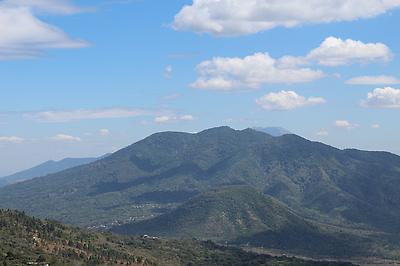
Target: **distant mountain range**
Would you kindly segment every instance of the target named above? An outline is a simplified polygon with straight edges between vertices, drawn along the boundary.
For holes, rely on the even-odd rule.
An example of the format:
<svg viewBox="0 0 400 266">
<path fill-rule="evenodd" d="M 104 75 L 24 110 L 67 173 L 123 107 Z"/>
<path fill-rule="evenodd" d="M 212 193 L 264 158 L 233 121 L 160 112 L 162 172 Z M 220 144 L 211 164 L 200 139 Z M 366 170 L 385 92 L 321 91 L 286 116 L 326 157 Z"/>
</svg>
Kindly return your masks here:
<svg viewBox="0 0 400 266">
<path fill-rule="evenodd" d="M 299 254 L 321 255 L 338 257 L 367 256 L 394 258 L 400 253 L 399 235 L 400 229 L 400 157 L 389 153 L 352 150 L 342 150 L 317 142 L 312 142 L 290 133 L 275 137 L 255 129 L 236 130 L 226 127 L 218 127 L 195 134 L 175 132 L 157 133 L 103 159 L 81 166 L 0 189 L 0 207 L 22 210 L 39 217 L 56 219 L 67 223 L 84 227 L 102 228 L 130 234 L 144 234 L 148 232 L 170 237 L 192 237 L 267 248 L 274 248 Z"/>
<path fill-rule="evenodd" d="M 62 171 L 71 168 L 91 163 L 104 157 L 109 155 L 105 155 L 98 158 L 67 158 L 59 161 L 55 161 L 51 160 L 26 170 L 4 177 L 0 177 L 0 187 L 20 182 L 32 179 L 38 177 L 44 176 Z"/>
<path fill-rule="evenodd" d="M 252 129 L 259 131 L 259 132 L 263 132 L 275 137 L 278 137 L 289 134 L 293 134 L 291 132 L 283 128 L 279 127 L 255 127 Z"/>
</svg>

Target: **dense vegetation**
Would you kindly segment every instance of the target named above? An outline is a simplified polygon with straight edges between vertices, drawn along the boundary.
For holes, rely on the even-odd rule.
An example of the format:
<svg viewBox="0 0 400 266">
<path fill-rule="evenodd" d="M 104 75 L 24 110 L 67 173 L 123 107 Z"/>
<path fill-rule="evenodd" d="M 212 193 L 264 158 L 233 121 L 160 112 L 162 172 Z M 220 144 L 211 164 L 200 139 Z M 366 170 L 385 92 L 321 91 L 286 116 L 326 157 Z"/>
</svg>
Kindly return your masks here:
<svg viewBox="0 0 400 266">
<path fill-rule="evenodd" d="M 246 252 L 235 248 L 217 246 L 211 242 L 189 241 L 167 241 L 158 239 L 120 238 L 107 234 L 101 234 L 65 226 L 59 223 L 50 221 L 44 221 L 26 216 L 23 213 L 5 210 L 0 210 L 0 265 L 27 265 L 31 263 L 58 265 L 351 265 L 346 263 L 311 262 L 293 258 L 279 257 L 274 257 Z"/>
<path fill-rule="evenodd" d="M 339 257 L 364 256 L 374 256 L 379 255 L 379 246 L 388 245 L 385 241 L 386 236 L 364 230 L 344 230 L 340 227 L 318 223 L 302 218 L 280 202 L 248 186 L 230 186 L 212 190 L 195 197 L 173 211 L 142 222 L 132 223 L 114 227 L 111 231 L 124 235 L 133 235 L 150 234 L 173 238 L 188 238 L 209 239 L 220 242 L 240 245 L 261 246 L 314 256 L 335 256 Z"/>
<path fill-rule="evenodd" d="M 220 206 L 216 205 L 211 209 L 219 211 L 223 207 L 229 215 L 243 215 L 247 212 L 253 213 L 257 220 L 248 219 L 249 224 L 240 228 L 236 221 L 224 223 L 228 227 L 222 229 L 223 236 L 231 235 L 241 242 L 249 242 L 255 245 L 305 250 L 300 241 L 293 238 L 295 232 L 309 232 L 309 250 L 322 251 L 318 248 L 327 238 L 332 245 L 323 252 L 338 255 L 374 254 L 387 257 L 399 257 L 400 203 L 400 157 L 385 152 L 365 152 L 354 150 L 341 150 L 319 143 L 311 142 L 295 135 L 276 137 L 251 129 L 237 131 L 227 127 L 220 127 L 194 134 L 169 132 L 155 134 L 99 161 L 55 174 L 0 189 L 0 207 L 22 210 L 42 218 L 49 218 L 84 227 L 93 226 L 107 228 L 112 225 L 155 218 L 152 222 L 157 223 L 156 216 L 178 224 L 194 215 L 185 217 L 188 204 L 196 204 L 191 200 L 217 188 L 241 185 L 249 186 L 266 195 L 273 197 L 274 204 L 264 207 L 260 205 L 272 202 L 271 198 L 261 199 L 248 198 L 253 202 L 238 204 L 241 200 L 231 204 L 227 201 Z M 254 202 L 258 202 L 256 207 L 277 209 L 272 206 L 284 206 L 282 215 L 276 210 L 277 218 L 267 217 L 251 208 Z M 283 219 L 289 213 L 293 213 L 287 221 L 288 227 L 273 227 L 274 219 Z M 203 230 L 195 225 L 187 228 L 196 231 L 183 233 L 197 236 Z M 287 239 L 286 243 L 277 244 L 282 238 L 284 232 Z M 340 241 L 345 249 L 334 249 Z M 353 242 L 359 242 L 358 248 L 353 248 Z M 181 219 L 173 222 L 171 217 Z M 179 236 L 181 231 L 174 230 Z M 302 233 L 296 237 L 305 237 Z"/>
</svg>

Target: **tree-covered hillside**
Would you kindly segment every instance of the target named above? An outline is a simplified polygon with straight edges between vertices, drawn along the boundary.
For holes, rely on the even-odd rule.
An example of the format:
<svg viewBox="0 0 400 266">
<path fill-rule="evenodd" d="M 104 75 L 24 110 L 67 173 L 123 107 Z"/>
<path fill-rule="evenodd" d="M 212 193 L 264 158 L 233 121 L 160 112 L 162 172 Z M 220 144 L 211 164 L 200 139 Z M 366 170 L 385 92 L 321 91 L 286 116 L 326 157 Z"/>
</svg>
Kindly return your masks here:
<svg viewBox="0 0 400 266">
<path fill-rule="evenodd" d="M 121 238 L 110 235 L 91 232 L 66 226 L 56 222 L 39 220 L 25 215 L 23 213 L 5 210 L 0 210 L 0 261 L 1 265 L 41 265 L 48 263 L 52 265 L 169 265 L 275 265 L 352 265 L 344 263 L 314 262 L 291 258 L 260 255 L 243 251 L 239 249 L 218 246 L 210 242 L 202 242 L 194 240 L 186 241 L 168 241 L 159 239 L 129 238 Z"/>
<path fill-rule="evenodd" d="M 357 256 L 378 256 L 382 255 L 380 247 L 390 245 L 385 235 L 365 230 L 344 229 L 340 227 L 320 223 L 303 218 L 278 201 L 248 186 L 229 186 L 218 189 L 213 189 L 190 200 L 171 212 L 156 217 L 152 219 L 136 223 L 132 223 L 114 227 L 111 231 L 124 235 L 131 235 L 152 234 L 172 238 L 196 238 L 205 240 L 210 239 L 216 241 L 239 245 L 262 246 L 272 249 L 283 250 L 298 254 L 306 254 L 312 256 L 348 257 Z"/>
</svg>

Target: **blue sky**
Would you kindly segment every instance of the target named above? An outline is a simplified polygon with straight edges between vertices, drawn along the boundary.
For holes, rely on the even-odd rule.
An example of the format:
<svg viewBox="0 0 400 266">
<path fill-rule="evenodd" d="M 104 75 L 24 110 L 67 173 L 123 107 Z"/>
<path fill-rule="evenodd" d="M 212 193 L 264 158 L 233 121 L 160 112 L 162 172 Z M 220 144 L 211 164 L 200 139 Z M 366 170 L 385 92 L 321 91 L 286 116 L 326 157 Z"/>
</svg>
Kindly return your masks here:
<svg viewBox="0 0 400 266">
<path fill-rule="evenodd" d="M 177 0 L 161 1 L 95 1 L 5 0 L 0 5 L 0 54 L 0 78 L 1 82 L 0 117 L 0 177 L 47 160 L 68 157 L 96 156 L 119 149 L 155 132 L 170 130 L 196 132 L 213 126 L 228 125 L 238 129 L 256 126 L 280 126 L 307 138 L 342 148 L 352 147 L 369 150 L 386 150 L 399 154 L 400 74 L 400 36 L 397 29 L 400 24 L 400 1 L 385 0 L 347 1 L 321 1 L 317 7 L 294 0 L 288 1 L 284 7 L 274 0 L 250 1 L 184 1 Z"/>
</svg>

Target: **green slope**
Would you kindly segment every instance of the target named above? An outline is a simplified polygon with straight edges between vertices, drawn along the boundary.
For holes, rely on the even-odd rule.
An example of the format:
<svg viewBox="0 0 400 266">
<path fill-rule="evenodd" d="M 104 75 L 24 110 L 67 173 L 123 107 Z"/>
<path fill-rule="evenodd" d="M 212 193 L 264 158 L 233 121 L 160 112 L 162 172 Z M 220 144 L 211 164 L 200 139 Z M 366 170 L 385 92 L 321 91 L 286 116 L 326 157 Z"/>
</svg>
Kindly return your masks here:
<svg viewBox="0 0 400 266">
<path fill-rule="evenodd" d="M 106 234 L 101 234 L 68 227 L 56 222 L 44 221 L 26 216 L 22 213 L 3 210 L 0 210 L 0 265 L 27 265 L 31 263 L 50 263 L 50 265 L 172 265 L 307 265 L 350 265 L 352 264 L 336 263 L 314 262 L 291 258 L 260 255 L 243 251 L 239 249 L 217 246 L 211 242 L 189 241 L 178 241 L 150 240 L 135 238 L 121 238 Z"/>
<path fill-rule="evenodd" d="M 296 216 L 293 214 L 281 204 L 250 187 L 244 186 L 232 186 L 216 190 L 211 190 L 196 197 L 190 200 L 171 212 L 157 217 L 153 219 L 114 228 L 115 232 L 139 235 L 149 233 L 155 235 L 162 235 L 172 237 L 184 237 L 189 238 L 193 237 L 217 240 L 233 240 L 241 236 L 269 230 L 275 230 L 288 223 L 294 222 Z M 303 222 L 299 220 L 295 222 Z"/>
<path fill-rule="evenodd" d="M 168 213 L 149 220 L 114 227 L 111 231 L 125 235 L 138 235 L 149 234 L 167 237 L 194 238 L 224 242 L 227 241 L 233 244 L 245 244 L 289 251 L 300 254 L 334 256 L 342 257 L 351 256 L 373 256 L 380 255 L 373 252 L 377 245 L 384 245 L 383 236 L 366 231 L 360 231 L 344 230 L 338 227 L 323 225 L 304 219 L 296 214 L 283 204 L 248 186 L 230 186 L 223 188 L 209 191 L 190 200 L 175 210 Z"/>
</svg>

